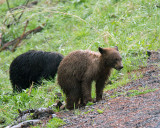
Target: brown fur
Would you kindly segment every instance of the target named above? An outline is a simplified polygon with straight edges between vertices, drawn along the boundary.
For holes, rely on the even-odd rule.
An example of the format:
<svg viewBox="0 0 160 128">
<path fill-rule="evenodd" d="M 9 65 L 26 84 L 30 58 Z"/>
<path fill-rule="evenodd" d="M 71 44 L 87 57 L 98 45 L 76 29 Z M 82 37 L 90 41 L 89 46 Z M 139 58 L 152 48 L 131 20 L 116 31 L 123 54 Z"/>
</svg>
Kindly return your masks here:
<svg viewBox="0 0 160 128">
<path fill-rule="evenodd" d="M 122 60 L 117 48 L 99 48 L 99 52 L 95 52 L 86 50 L 82 51 L 84 50 L 75 51 L 71 53 L 62 60 L 59 66 L 58 71 L 58 82 L 62 89 L 66 95 L 67 101 L 66 99 L 67 105 L 65 106 L 69 109 L 77 108 L 79 105 L 78 103 L 81 99 L 80 105 L 86 105 L 87 101 L 92 101 L 91 94 L 91 85 L 94 80 L 96 83 L 96 101 L 98 101 L 102 99 L 102 95 L 105 83 L 109 76 L 112 68 L 116 68 L 117 70 L 123 68 L 121 61 Z"/>
</svg>

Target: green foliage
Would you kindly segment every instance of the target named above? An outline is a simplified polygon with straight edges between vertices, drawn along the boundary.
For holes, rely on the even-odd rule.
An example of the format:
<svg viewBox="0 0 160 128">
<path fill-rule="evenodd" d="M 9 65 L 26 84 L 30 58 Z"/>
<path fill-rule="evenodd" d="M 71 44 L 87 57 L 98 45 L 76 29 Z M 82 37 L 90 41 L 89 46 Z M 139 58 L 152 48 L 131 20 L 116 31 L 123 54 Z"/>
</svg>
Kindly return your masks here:
<svg viewBox="0 0 160 128">
<path fill-rule="evenodd" d="M 54 118 L 50 120 L 49 121 L 47 124 L 47 128 L 58 128 L 60 126 L 64 125 L 65 123 L 62 119 L 58 118 Z"/>
<path fill-rule="evenodd" d="M 97 111 L 100 115 L 101 114 L 105 111 L 101 109 L 97 109 Z"/>
<path fill-rule="evenodd" d="M 81 112 L 79 108 L 75 109 L 74 110 L 74 114 L 78 116 L 79 114 L 80 116 Z"/>
<path fill-rule="evenodd" d="M 113 83 L 106 86 L 105 88 L 106 92 L 108 90 L 116 89 L 116 88 L 124 85 L 128 83 L 129 81 L 130 83 L 130 79 L 129 79 L 127 74 L 123 76 L 122 79 L 118 80 L 119 81 L 114 81 L 117 77 L 114 79 L 114 76 L 113 78 L 111 77 L 113 79 Z"/>
<path fill-rule="evenodd" d="M 25 110 L 30 108 L 47 107 L 53 104 L 57 98 L 56 93 L 61 91 L 55 80 L 53 81 L 44 81 L 44 85 L 32 90 L 30 97 L 27 90 L 20 94 L 12 95 L 12 88 L 9 79 L 9 68 L 10 64 L 15 57 L 29 50 L 34 50 L 54 51 L 59 52 L 65 55 L 72 51 L 82 49 L 89 49 L 94 51 L 98 51 L 98 47 L 109 47 L 118 46 L 123 59 L 124 68 L 120 73 L 114 70 L 110 78 L 113 83 L 112 85 L 107 85 L 105 90 L 110 90 L 122 86 L 131 80 L 128 76 L 128 72 L 139 68 L 139 64 L 145 66 L 147 57 L 145 53 L 148 50 L 157 50 L 160 46 L 160 24 L 160 9 L 156 7 L 158 0 L 98 0 L 72 0 L 68 1 L 54 0 L 38 0 L 38 5 L 31 8 L 26 8 L 18 24 L 12 25 L 9 29 L 5 25 L 12 23 L 14 20 L 12 16 L 8 11 L 6 1 L 4 4 L 0 4 L 0 32 L 2 32 L 3 38 L 3 43 L 10 41 L 22 35 L 27 20 L 30 20 L 26 30 L 27 31 L 31 30 L 44 23 L 46 24 L 41 32 L 29 35 L 20 45 L 14 53 L 13 53 L 8 50 L 0 52 L 0 117 L 4 117 L 6 121 L 4 125 L 10 124 L 17 115 L 17 109 Z M 26 0 L 16 0 L 12 1 L 9 1 L 11 9 L 24 4 Z M 13 13 L 16 18 L 20 16 L 23 9 L 13 11 Z M 95 98 L 95 86 L 92 91 L 92 97 Z M 65 96 L 62 94 L 62 100 L 65 100 Z M 133 80 L 137 77 L 133 75 Z"/>
<path fill-rule="evenodd" d="M 83 114 L 87 114 L 94 111 L 94 109 L 89 109 L 89 110 L 83 113 Z"/>
<path fill-rule="evenodd" d="M 157 89 L 151 89 L 143 88 L 139 88 L 139 90 L 129 90 L 128 93 L 129 98 L 130 97 L 143 94 L 147 94 L 146 93 L 155 91 Z"/>
<path fill-rule="evenodd" d="M 87 106 L 90 106 L 94 104 L 93 102 L 89 102 L 88 101 Z"/>
</svg>

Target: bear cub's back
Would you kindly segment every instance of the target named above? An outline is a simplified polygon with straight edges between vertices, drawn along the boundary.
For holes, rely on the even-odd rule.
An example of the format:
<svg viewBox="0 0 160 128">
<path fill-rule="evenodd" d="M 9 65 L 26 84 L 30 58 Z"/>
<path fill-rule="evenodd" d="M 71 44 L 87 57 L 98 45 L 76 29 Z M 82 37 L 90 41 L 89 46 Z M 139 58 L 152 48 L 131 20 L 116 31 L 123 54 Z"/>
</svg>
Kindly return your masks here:
<svg viewBox="0 0 160 128">
<path fill-rule="evenodd" d="M 75 51 L 71 53 L 63 59 L 61 63 L 60 64 L 58 72 L 59 75 L 61 75 L 63 74 L 64 77 L 64 75 L 71 76 L 71 75 L 77 77 L 79 79 L 81 79 L 87 72 L 91 75 L 95 74 L 98 69 L 99 63 L 100 53 L 87 50 L 77 50 L 79 51 Z M 62 67 L 64 68 L 61 68 Z"/>
</svg>

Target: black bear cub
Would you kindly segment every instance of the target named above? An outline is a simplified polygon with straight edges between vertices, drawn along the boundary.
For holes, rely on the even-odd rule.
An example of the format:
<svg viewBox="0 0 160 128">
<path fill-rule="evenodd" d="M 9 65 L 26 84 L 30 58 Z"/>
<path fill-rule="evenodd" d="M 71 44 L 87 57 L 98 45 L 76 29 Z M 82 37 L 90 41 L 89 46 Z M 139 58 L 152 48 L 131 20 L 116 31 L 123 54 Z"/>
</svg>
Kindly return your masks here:
<svg viewBox="0 0 160 128">
<path fill-rule="evenodd" d="M 66 101 L 67 103 L 66 108 L 71 109 L 76 108 L 83 105 L 86 105 L 88 101 L 92 101 L 91 94 L 91 85 L 94 80 L 96 83 L 96 101 L 98 101 L 102 99 L 103 90 L 105 85 L 105 81 L 107 80 L 110 75 L 112 67 L 118 70 L 119 70 L 123 68 L 122 62 L 122 58 L 119 53 L 118 48 L 119 47 L 111 48 L 100 48 L 99 46 L 99 52 L 95 52 L 86 50 L 81 50 L 72 52 L 62 60 L 59 66 L 58 71 L 58 82 L 60 86 L 66 95 Z"/>
<path fill-rule="evenodd" d="M 60 54 L 55 52 L 49 52 L 30 50 L 32 51 L 29 51 L 20 55 L 13 60 L 10 66 L 10 70 L 9 72 L 10 76 L 10 80 L 12 84 L 13 90 L 13 92 L 21 92 L 23 88 L 24 89 L 29 88 L 32 83 L 36 84 L 40 84 L 42 78 L 47 79 L 54 78 L 54 77 L 57 72 L 58 67 L 63 58 L 63 55 Z"/>
</svg>

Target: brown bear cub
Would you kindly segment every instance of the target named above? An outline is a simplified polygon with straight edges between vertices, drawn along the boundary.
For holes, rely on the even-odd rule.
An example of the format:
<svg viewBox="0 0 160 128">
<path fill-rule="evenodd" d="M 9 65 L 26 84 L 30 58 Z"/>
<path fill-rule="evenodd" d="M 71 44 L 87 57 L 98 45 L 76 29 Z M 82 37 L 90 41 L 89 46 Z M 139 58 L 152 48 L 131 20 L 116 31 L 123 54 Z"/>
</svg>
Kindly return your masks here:
<svg viewBox="0 0 160 128">
<path fill-rule="evenodd" d="M 122 58 L 119 53 L 118 51 L 118 47 L 112 48 L 103 48 L 99 47 L 99 52 L 95 52 L 86 50 L 81 50 L 72 52 L 62 60 L 58 68 L 58 82 L 63 91 L 66 95 L 66 101 L 67 103 L 66 108 L 69 109 L 73 109 L 87 104 L 88 101 L 92 101 L 91 94 L 91 85 L 94 80 L 96 83 L 96 101 L 98 101 L 102 99 L 103 90 L 105 86 L 105 82 L 108 78 L 110 75 L 112 67 L 113 69 L 114 67 L 117 71 L 123 68 L 122 62 Z"/>
</svg>

